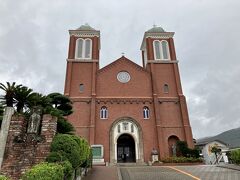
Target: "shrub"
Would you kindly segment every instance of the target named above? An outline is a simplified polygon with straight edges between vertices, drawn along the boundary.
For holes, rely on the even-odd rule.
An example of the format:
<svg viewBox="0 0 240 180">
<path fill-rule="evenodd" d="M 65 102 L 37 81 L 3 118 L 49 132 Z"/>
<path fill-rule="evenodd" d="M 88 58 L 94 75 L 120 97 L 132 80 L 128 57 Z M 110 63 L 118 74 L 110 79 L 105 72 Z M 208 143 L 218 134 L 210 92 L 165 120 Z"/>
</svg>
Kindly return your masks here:
<svg viewBox="0 0 240 180">
<path fill-rule="evenodd" d="M 200 156 L 200 150 L 197 148 L 193 148 L 195 149 L 189 149 L 189 155 L 190 157 L 199 158 Z"/>
<path fill-rule="evenodd" d="M 62 155 L 60 152 L 50 152 L 46 159 L 47 162 L 52 163 L 57 162 L 61 162 L 67 160 L 67 158 L 63 156 Z"/>
<path fill-rule="evenodd" d="M 165 158 L 161 160 L 162 162 L 167 163 L 191 163 L 198 162 L 202 162 L 202 159 L 198 158 L 188 157 L 167 157 L 169 158 Z"/>
<path fill-rule="evenodd" d="M 63 158 L 68 160 L 72 165 L 73 168 L 79 167 L 81 165 L 80 152 L 80 147 L 76 140 L 75 141 L 76 136 L 72 135 L 64 134 L 57 134 L 54 138 L 52 143 L 51 146 L 51 152 L 56 152 L 60 154 Z M 50 158 L 49 156 L 48 159 Z"/>
<path fill-rule="evenodd" d="M 29 170 L 22 176 L 22 180 L 63 180 L 64 176 L 64 169 L 61 165 L 54 163 L 45 163 L 47 162 L 36 165 Z"/>
<path fill-rule="evenodd" d="M 0 180 L 9 180 L 9 178 L 3 175 L 0 175 Z"/>
<path fill-rule="evenodd" d="M 72 124 L 62 117 L 59 117 L 57 121 L 57 131 L 58 133 L 67 134 L 72 134 L 74 130 L 74 128 Z"/>
<path fill-rule="evenodd" d="M 63 167 L 64 175 L 64 179 L 67 180 L 72 180 L 73 170 L 73 168 L 70 162 L 68 161 L 64 161 L 60 163 L 59 164 Z"/>
<path fill-rule="evenodd" d="M 240 149 L 236 150 L 234 150 L 230 153 L 230 157 L 233 163 L 238 164 L 240 164 Z"/>
<path fill-rule="evenodd" d="M 46 159 L 47 162 L 52 163 L 57 163 L 61 165 L 64 169 L 63 168 L 64 174 L 65 179 L 67 179 L 71 180 L 72 178 L 73 169 L 72 164 L 68 161 L 66 157 L 64 157 L 58 152 L 51 152 Z"/>
<path fill-rule="evenodd" d="M 177 155 L 179 156 L 190 157 L 199 158 L 200 156 L 200 150 L 196 148 L 192 149 L 188 148 L 187 142 L 185 141 L 177 141 L 176 145 L 177 147 Z"/>
<path fill-rule="evenodd" d="M 187 145 L 186 141 L 177 141 L 176 145 L 177 147 L 177 151 L 180 156 L 182 156 L 187 157 L 187 156 L 189 153 L 189 149 Z"/>
</svg>

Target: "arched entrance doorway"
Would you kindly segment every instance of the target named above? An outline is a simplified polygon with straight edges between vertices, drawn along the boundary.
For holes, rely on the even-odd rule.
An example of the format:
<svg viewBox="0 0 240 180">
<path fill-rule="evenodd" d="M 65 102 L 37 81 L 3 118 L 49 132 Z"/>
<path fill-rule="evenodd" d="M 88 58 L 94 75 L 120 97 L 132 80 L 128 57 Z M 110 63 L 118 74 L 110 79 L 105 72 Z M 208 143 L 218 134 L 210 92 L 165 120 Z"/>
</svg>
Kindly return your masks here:
<svg viewBox="0 0 240 180">
<path fill-rule="evenodd" d="M 110 163 L 114 164 L 119 162 L 123 162 L 124 159 L 120 159 L 124 157 L 122 155 L 125 151 L 125 153 L 127 157 L 128 150 L 129 152 L 129 158 L 126 157 L 126 159 L 126 161 L 131 162 L 141 163 L 144 162 L 143 149 L 143 136 L 141 127 L 138 123 L 138 122 L 133 119 L 129 117 L 122 117 L 113 122 L 111 129 L 109 133 L 110 137 Z"/>
<path fill-rule="evenodd" d="M 132 162 L 136 162 L 135 153 L 135 142 L 132 136 L 128 134 L 123 134 L 118 138 L 117 143 L 117 162 L 119 163 Z"/>
</svg>

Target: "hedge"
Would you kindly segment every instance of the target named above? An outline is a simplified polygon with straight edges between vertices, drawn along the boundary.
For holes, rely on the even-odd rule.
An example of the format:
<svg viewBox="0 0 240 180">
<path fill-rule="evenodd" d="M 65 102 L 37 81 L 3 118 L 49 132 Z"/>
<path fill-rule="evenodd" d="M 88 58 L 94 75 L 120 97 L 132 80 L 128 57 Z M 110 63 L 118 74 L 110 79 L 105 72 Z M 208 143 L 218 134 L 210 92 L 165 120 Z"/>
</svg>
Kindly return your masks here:
<svg viewBox="0 0 240 180">
<path fill-rule="evenodd" d="M 39 164 L 33 167 L 29 170 L 22 176 L 22 180 L 63 180 L 64 176 L 64 169 L 62 165 L 54 163 L 48 163 L 44 162 L 44 163 Z"/>
<path fill-rule="evenodd" d="M 0 180 L 9 180 L 9 178 L 3 175 L 0 175 Z"/>
<path fill-rule="evenodd" d="M 161 160 L 162 162 L 167 163 L 191 163 L 198 162 L 202 162 L 202 159 L 201 158 L 185 157 L 170 157 L 162 159 Z"/>
<path fill-rule="evenodd" d="M 236 150 L 234 150 L 230 153 L 230 157 L 234 164 L 240 164 L 240 149 Z"/>
<path fill-rule="evenodd" d="M 64 134 L 57 134 L 54 138 L 52 143 L 51 146 L 51 152 L 47 158 L 46 160 L 49 162 L 61 162 L 67 160 L 71 163 L 73 168 L 75 169 L 79 167 L 85 167 L 85 164 L 89 164 L 90 163 L 85 163 L 90 160 L 91 155 L 91 151 L 89 147 L 88 142 L 84 139 L 74 135 Z"/>
<path fill-rule="evenodd" d="M 74 136 L 75 135 L 61 134 L 57 134 L 54 138 L 52 143 L 51 146 L 51 152 L 56 152 L 60 154 L 63 158 L 65 160 L 67 159 L 72 165 L 73 168 L 76 168 L 80 166 L 81 165 L 80 152 L 80 148 L 79 144 L 75 141 Z"/>
</svg>

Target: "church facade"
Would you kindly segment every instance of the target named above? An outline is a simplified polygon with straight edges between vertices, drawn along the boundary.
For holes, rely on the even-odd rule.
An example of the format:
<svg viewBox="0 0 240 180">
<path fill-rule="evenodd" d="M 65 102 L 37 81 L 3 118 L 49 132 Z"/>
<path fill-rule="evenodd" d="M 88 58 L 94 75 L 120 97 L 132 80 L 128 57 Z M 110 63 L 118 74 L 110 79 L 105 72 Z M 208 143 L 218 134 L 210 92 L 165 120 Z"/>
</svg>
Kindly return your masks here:
<svg viewBox="0 0 240 180">
<path fill-rule="evenodd" d="M 179 139 L 187 142 L 189 147 L 193 149 L 193 141 L 192 134 L 185 97 L 182 90 L 177 60 L 174 45 L 173 32 L 167 32 L 160 27 L 155 27 L 145 32 L 141 46 L 142 60 L 143 66 L 140 66 L 123 56 L 103 68 L 99 69 L 100 35 L 100 31 L 94 29 L 88 25 L 82 25 L 79 29 L 69 31 L 70 37 L 64 94 L 71 99 L 73 103 L 74 113 L 67 118 L 74 126 L 78 135 L 87 139 L 91 145 L 102 145 L 104 149 L 103 157 L 105 162 L 115 163 L 122 162 L 148 162 L 151 158 L 151 154 L 153 150 L 158 151 L 160 158 L 168 157 L 174 155 L 174 146 Z"/>
</svg>

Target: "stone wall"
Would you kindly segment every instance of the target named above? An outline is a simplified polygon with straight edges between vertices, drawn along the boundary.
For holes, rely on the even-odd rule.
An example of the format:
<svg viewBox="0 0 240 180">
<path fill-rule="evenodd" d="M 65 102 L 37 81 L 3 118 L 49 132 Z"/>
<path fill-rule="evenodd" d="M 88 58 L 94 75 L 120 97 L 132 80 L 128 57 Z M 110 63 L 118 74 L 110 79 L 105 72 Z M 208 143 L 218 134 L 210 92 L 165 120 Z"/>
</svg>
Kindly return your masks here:
<svg viewBox="0 0 240 180">
<path fill-rule="evenodd" d="M 22 173 L 34 165 L 39 163 L 45 160 L 50 151 L 50 146 L 54 136 L 56 132 L 57 124 L 57 118 L 50 115 L 43 115 L 42 121 L 42 125 L 40 135 L 32 134 L 26 134 L 26 128 L 27 126 L 26 121 L 23 116 L 19 115 L 14 115 L 11 120 L 8 134 L 6 146 L 2 165 L 1 172 L 6 175 L 14 179 L 19 179 Z"/>
</svg>

